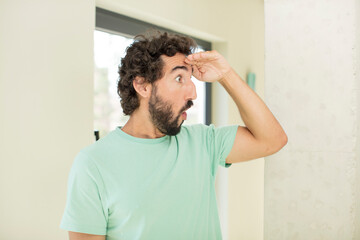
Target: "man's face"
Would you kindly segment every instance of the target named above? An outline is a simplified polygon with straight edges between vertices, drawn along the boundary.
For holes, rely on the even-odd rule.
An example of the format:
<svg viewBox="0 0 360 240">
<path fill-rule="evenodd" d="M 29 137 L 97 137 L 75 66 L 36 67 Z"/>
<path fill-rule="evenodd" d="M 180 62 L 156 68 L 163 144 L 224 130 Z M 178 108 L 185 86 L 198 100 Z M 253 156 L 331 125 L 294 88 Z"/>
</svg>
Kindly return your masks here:
<svg viewBox="0 0 360 240">
<path fill-rule="evenodd" d="M 172 57 L 170 57 L 163 55 L 162 59 L 164 63 L 163 72 L 163 77 L 155 82 L 153 85 L 151 96 L 149 102 L 149 111 L 152 122 L 163 134 L 170 135 L 175 135 L 179 133 L 181 128 L 182 123 L 186 120 L 187 116 L 185 111 L 193 105 L 192 100 L 196 99 L 196 91 L 195 86 L 191 79 L 192 71 L 191 65 L 184 63 L 185 55 L 178 53 Z"/>
</svg>

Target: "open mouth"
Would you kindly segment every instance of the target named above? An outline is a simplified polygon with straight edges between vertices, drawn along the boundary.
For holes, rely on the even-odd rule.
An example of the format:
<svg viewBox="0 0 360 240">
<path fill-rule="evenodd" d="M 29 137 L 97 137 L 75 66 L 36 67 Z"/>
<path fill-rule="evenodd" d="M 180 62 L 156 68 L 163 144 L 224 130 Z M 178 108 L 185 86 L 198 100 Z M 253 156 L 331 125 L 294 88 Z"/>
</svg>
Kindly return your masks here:
<svg viewBox="0 0 360 240">
<path fill-rule="evenodd" d="M 186 104 L 187 109 L 186 107 L 182 113 L 181 112 L 181 116 L 185 121 L 187 119 L 187 115 L 186 111 L 192 107 L 193 103 L 192 101 L 189 101 L 187 105 Z"/>
<path fill-rule="evenodd" d="M 184 111 L 181 115 L 184 120 L 188 119 L 187 118 L 187 113 Z"/>
</svg>

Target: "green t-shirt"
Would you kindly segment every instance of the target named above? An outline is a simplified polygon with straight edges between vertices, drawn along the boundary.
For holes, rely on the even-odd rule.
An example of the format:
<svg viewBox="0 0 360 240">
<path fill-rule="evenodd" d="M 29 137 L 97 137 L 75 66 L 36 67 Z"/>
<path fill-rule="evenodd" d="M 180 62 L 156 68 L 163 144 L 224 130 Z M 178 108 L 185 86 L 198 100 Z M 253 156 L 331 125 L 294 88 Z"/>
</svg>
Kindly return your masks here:
<svg viewBox="0 0 360 240">
<path fill-rule="evenodd" d="M 100 235 L 107 235 L 107 240 L 171 239 L 176 240 L 217 240 L 222 238 L 217 208 L 215 190 L 215 177 L 218 166 L 228 167 L 232 164 L 226 164 L 225 160 L 231 149 L 235 138 L 237 126 L 219 127 L 200 125 L 183 126 L 179 134 L 175 136 L 166 136 L 155 139 L 136 138 L 127 134 L 118 128 L 96 142 L 80 151 L 75 160 L 69 175 L 67 203 L 60 227 L 69 231 Z"/>
</svg>

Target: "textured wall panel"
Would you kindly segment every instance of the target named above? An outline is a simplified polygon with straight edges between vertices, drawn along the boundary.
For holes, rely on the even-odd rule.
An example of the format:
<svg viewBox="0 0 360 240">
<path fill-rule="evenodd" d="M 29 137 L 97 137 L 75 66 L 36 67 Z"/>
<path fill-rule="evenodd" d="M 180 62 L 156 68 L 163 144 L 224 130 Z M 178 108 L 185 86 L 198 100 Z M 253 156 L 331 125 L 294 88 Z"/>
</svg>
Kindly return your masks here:
<svg viewBox="0 0 360 240">
<path fill-rule="evenodd" d="M 359 61 L 360 55 L 355 53 L 359 47 L 360 41 L 356 41 L 360 23 L 357 19 L 360 12 L 356 0 L 338 1 L 334 0 L 324 1 L 296 0 L 292 1 L 276 0 L 265 0 L 265 100 L 288 134 L 289 142 L 282 151 L 265 159 L 265 239 L 327 239 L 355 239 L 355 232 L 359 224 L 359 209 L 358 205 L 359 187 L 359 150 L 355 150 L 359 143 L 359 80 Z"/>
</svg>

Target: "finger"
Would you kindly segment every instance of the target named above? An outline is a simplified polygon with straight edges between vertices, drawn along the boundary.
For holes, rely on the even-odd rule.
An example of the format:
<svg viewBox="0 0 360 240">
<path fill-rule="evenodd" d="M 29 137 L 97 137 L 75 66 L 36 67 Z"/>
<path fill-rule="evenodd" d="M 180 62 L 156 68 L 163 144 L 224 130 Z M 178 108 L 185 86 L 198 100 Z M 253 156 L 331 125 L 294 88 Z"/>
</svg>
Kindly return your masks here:
<svg viewBox="0 0 360 240">
<path fill-rule="evenodd" d="M 203 60 L 207 59 L 205 60 L 216 58 L 216 56 L 217 56 L 215 52 L 211 51 L 207 51 L 205 52 L 200 52 L 192 54 L 188 56 L 187 57 L 188 60 L 193 61 Z"/>
<path fill-rule="evenodd" d="M 201 80 L 201 72 L 200 72 L 198 67 L 196 66 L 194 66 L 193 69 L 193 73 L 192 74 L 196 79 Z"/>
<path fill-rule="evenodd" d="M 198 68 L 203 66 L 204 64 L 204 62 L 194 61 L 186 60 L 185 58 L 185 63 L 189 64 L 189 65 L 198 67 Z"/>
<path fill-rule="evenodd" d="M 196 61 L 193 61 L 187 58 L 186 57 L 184 61 L 186 61 L 184 62 L 191 65 Z"/>
<path fill-rule="evenodd" d="M 183 61 L 186 61 L 184 62 L 191 65 L 195 65 L 199 64 L 199 61 L 191 60 L 187 58 Z"/>
<path fill-rule="evenodd" d="M 200 59 L 207 58 L 207 54 L 208 56 L 207 52 L 197 52 L 199 53 L 195 53 L 188 56 L 187 59 L 189 59 L 191 61 L 196 61 Z"/>
</svg>

